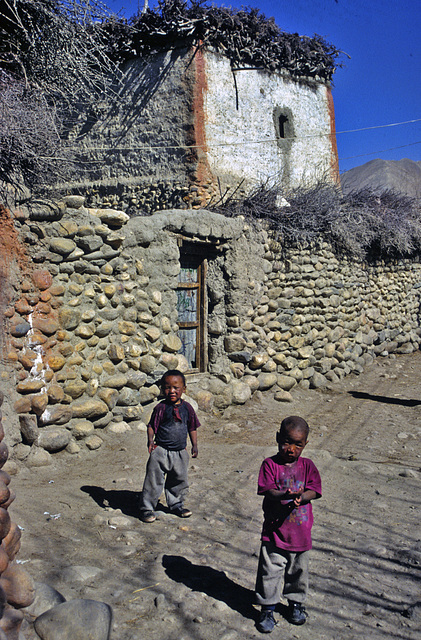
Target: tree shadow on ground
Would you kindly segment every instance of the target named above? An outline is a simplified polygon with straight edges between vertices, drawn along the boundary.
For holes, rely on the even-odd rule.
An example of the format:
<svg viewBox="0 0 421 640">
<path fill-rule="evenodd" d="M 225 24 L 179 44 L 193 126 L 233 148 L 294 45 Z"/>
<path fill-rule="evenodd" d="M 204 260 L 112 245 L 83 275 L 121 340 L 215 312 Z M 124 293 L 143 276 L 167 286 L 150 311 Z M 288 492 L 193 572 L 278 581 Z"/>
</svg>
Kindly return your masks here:
<svg viewBox="0 0 421 640">
<path fill-rule="evenodd" d="M 200 591 L 217 600 L 224 602 L 227 606 L 236 611 L 246 618 L 255 620 L 256 616 L 256 612 L 252 605 L 254 600 L 254 592 L 236 583 L 227 577 L 223 571 L 219 571 L 211 567 L 196 565 L 183 557 L 170 555 L 163 555 L 163 565 L 169 578 L 179 583 L 182 583 L 194 591 Z"/>
<path fill-rule="evenodd" d="M 416 406 L 421 405 L 421 400 L 409 399 L 403 399 L 395 398 L 379 395 L 373 395 L 365 392 L 353 391 L 349 391 L 348 393 L 357 399 L 366 399 L 374 401 L 379 402 L 398 405 L 412 407 Z"/>
<path fill-rule="evenodd" d="M 85 485 L 81 487 L 81 491 L 86 493 L 102 508 L 110 507 L 114 509 L 120 509 L 125 515 L 138 518 L 140 512 L 139 508 L 141 492 L 125 490 L 112 490 L 108 491 L 100 487 L 96 486 Z"/>
</svg>

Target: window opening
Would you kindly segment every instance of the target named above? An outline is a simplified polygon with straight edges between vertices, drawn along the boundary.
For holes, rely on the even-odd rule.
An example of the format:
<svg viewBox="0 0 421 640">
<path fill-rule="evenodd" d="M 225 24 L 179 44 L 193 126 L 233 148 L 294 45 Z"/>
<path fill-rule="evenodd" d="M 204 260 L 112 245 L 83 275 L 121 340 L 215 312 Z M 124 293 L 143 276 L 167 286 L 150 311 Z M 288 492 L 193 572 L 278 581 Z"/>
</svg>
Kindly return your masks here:
<svg viewBox="0 0 421 640">
<path fill-rule="evenodd" d="M 274 108 L 273 115 L 273 119 L 278 146 L 284 151 L 288 149 L 292 143 L 294 137 L 293 114 L 289 107 L 280 107 L 278 106 Z"/>
<path fill-rule="evenodd" d="M 204 338 L 205 330 L 205 283 L 206 261 L 200 253 L 200 248 L 183 245 L 180 249 L 180 269 L 176 291 L 177 295 L 177 313 L 179 330 L 178 334 L 182 344 L 180 352 L 187 359 L 190 371 L 204 371 L 206 364 L 205 342 Z"/>
<path fill-rule="evenodd" d="M 285 115 L 281 114 L 279 117 L 279 137 L 281 138 L 285 138 L 286 136 L 286 126 L 288 122 L 288 117 Z"/>
</svg>

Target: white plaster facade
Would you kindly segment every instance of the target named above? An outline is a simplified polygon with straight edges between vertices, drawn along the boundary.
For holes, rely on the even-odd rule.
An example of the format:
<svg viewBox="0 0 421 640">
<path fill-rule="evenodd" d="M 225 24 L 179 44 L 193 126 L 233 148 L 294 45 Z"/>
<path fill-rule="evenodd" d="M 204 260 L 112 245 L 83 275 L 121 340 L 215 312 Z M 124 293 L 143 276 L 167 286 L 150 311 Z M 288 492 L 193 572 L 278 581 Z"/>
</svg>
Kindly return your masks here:
<svg viewBox="0 0 421 640">
<path fill-rule="evenodd" d="M 250 183 L 261 184 L 282 181 L 292 187 L 312 183 L 319 178 L 334 179 L 337 159 L 332 106 L 329 87 L 322 85 L 308 86 L 264 70 L 241 70 L 232 72 L 229 60 L 219 55 L 207 52 L 205 56 L 207 86 L 204 99 L 205 123 L 205 133 L 210 171 L 224 181 L 232 181 L 232 185 L 243 179 Z M 285 131 L 286 139 L 280 139 L 275 124 L 274 112 L 288 114 L 289 123 Z"/>
</svg>

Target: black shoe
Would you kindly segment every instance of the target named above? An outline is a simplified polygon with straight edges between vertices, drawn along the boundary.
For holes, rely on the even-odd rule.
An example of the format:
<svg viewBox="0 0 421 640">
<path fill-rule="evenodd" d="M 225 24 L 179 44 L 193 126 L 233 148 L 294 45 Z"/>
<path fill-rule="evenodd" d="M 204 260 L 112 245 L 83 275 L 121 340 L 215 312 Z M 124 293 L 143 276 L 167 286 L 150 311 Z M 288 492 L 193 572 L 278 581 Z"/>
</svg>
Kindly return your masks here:
<svg viewBox="0 0 421 640">
<path fill-rule="evenodd" d="M 177 507 L 171 511 L 171 513 L 181 518 L 187 518 L 191 516 L 193 512 L 186 508 L 181 507 Z"/>
<path fill-rule="evenodd" d="M 272 610 L 262 610 L 256 625 L 257 630 L 262 633 L 270 633 L 273 629 L 276 623 L 275 619 L 274 619 Z"/>
<path fill-rule="evenodd" d="M 289 601 L 288 613 L 287 614 L 287 619 L 291 624 L 298 625 L 303 625 L 306 621 L 308 615 L 306 611 L 305 606 L 301 603 Z"/>
<path fill-rule="evenodd" d="M 156 517 L 152 511 L 144 511 L 143 513 L 142 511 L 140 518 L 143 522 L 147 523 L 151 523 L 155 521 L 156 519 Z"/>
</svg>

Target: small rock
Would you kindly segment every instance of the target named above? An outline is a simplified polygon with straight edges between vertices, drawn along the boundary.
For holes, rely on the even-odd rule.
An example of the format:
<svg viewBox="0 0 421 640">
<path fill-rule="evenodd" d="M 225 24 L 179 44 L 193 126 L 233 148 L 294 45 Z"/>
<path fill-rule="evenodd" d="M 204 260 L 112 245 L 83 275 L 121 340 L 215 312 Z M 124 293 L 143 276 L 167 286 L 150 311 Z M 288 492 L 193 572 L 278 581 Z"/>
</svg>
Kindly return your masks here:
<svg viewBox="0 0 421 640">
<path fill-rule="evenodd" d="M 166 605 L 166 600 L 165 595 L 162 593 L 155 597 L 154 602 L 155 606 L 158 610 L 162 610 Z"/>
<path fill-rule="evenodd" d="M 283 390 L 279 390 L 274 394 L 274 398 L 276 401 L 283 402 L 292 402 L 293 398 L 291 394 L 287 391 Z"/>
<path fill-rule="evenodd" d="M 123 516 L 114 516 L 108 520 L 108 524 L 114 527 L 121 528 L 129 527 L 132 526 L 132 522 L 130 518 Z"/>
<path fill-rule="evenodd" d="M 414 604 L 410 606 L 401 613 L 405 617 L 415 621 L 421 620 L 421 601 L 419 601 Z"/>
<path fill-rule="evenodd" d="M 275 385 L 277 381 L 277 375 L 274 373 L 261 373 L 258 377 L 259 387 L 260 391 L 268 390 L 269 389 Z"/>
<path fill-rule="evenodd" d="M 72 429 L 72 434 L 76 439 L 80 439 L 88 436 L 92 434 L 94 430 L 94 426 L 91 421 L 86 420 L 82 420 L 75 423 Z"/>
<path fill-rule="evenodd" d="M 131 427 L 125 422 L 120 422 L 116 423 L 112 423 L 108 425 L 107 430 L 107 431 L 112 433 L 119 434 L 125 433 L 129 431 L 131 431 Z"/>
<path fill-rule="evenodd" d="M 86 438 L 85 443 L 87 447 L 91 450 L 95 450 L 100 448 L 103 443 L 103 441 L 100 437 L 95 435 L 91 435 Z"/>
<path fill-rule="evenodd" d="M 231 423 L 226 423 L 224 427 L 225 431 L 227 431 L 233 433 L 237 433 L 241 431 L 241 429 L 237 424 Z"/>
<path fill-rule="evenodd" d="M 64 582 L 85 582 L 91 580 L 95 578 L 101 573 L 101 569 L 97 567 L 91 566 L 80 565 L 76 565 L 63 569 L 61 576 Z"/>
<path fill-rule="evenodd" d="M 251 390 L 248 384 L 241 381 L 233 381 L 232 384 L 233 394 L 232 399 L 235 404 L 245 404 L 251 397 Z"/>
<path fill-rule="evenodd" d="M 280 388 L 285 391 L 290 391 L 290 389 L 296 385 L 296 379 L 291 376 L 285 375 L 286 374 L 281 374 L 277 376 L 277 383 Z"/>
<path fill-rule="evenodd" d="M 49 465 L 52 463 L 52 458 L 50 453 L 44 449 L 40 447 L 32 447 L 30 452 L 26 459 L 26 464 L 30 467 L 39 467 Z"/>
<path fill-rule="evenodd" d="M 310 379 L 310 388 L 315 389 L 320 388 L 326 386 L 327 382 L 327 381 L 324 375 L 316 371 Z"/>
<path fill-rule="evenodd" d="M 39 446 L 50 452 L 56 452 L 61 450 L 65 448 L 69 443 L 71 436 L 70 432 L 64 428 L 46 428 L 41 430 L 40 435 L 38 441 Z"/>
<path fill-rule="evenodd" d="M 110 634 L 110 630 L 112 619 L 112 609 L 105 603 L 92 600 L 80 600 L 74 600 L 60 604 L 47 611 L 37 618 L 34 623 L 35 630 L 40 637 L 44 640 L 88 640 L 108 640 Z"/>
<path fill-rule="evenodd" d="M 47 584 L 39 582 L 34 582 L 35 590 L 35 598 L 33 603 L 24 610 L 33 616 L 39 616 L 46 611 L 59 604 L 66 601 L 65 600 L 64 596 L 55 589 Z"/>
<path fill-rule="evenodd" d="M 67 446 L 66 449 L 66 451 L 70 454 L 74 455 L 79 453 L 80 451 L 81 450 L 79 445 L 73 440 L 71 440 Z"/>
<path fill-rule="evenodd" d="M 13 449 L 13 457 L 18 460 L 22 461 L 26 459 L 29 454 L 31 450 L 31 446 L 22 443 L 18 443 Z"/>
</svg>

